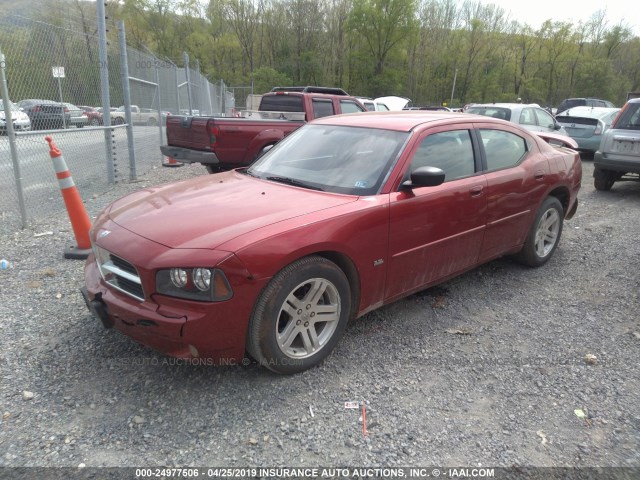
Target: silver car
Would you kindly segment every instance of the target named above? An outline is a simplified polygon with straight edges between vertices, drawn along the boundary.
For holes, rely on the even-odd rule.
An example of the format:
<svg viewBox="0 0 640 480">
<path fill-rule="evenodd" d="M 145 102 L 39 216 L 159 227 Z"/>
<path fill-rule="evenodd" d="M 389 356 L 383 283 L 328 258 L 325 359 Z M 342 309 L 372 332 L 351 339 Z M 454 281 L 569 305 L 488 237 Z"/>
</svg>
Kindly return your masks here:
<svg viewBox="0 0 640 480">
<path fill-rule="evenodd" d="M 610 126 L 621 108 L 595 107 L 579 106 L 567 109 L 556 116 L 556 120 L 578 144 L 578 150 L 592 154 L 599 148 L 601 140 L 603 134 Z"/>
<path fill-rule="evenodd" d="M 66 124 L 67 128 L 74 127 L 81 128 L 88 124 L 88 118 L 83 109 L 75 105 L 70 103 L 64 102 L 63 104 L 65 108 Z"/>
<path fill-rule="evenodd" d="M 566 131 L 555 119 L 549 112 L 535 104 L 503 103 L 492 103 L 490 104 L 471 104 L 465 111 L 466 113 L 477 114 L 505 120 L 520 125 L 530 131 L 549 132 L 568 136 Z"/>
<path fill-rule="evenodd" d="M 640 98 L 629 99 L 610 127 L 602 137 L 599 149 L 594 153 L 594 185 L 597 190 L 607 191 L 611 189 L 615 182 L 628 179 L 637 179 L 640 175 Z"/>
</svg>

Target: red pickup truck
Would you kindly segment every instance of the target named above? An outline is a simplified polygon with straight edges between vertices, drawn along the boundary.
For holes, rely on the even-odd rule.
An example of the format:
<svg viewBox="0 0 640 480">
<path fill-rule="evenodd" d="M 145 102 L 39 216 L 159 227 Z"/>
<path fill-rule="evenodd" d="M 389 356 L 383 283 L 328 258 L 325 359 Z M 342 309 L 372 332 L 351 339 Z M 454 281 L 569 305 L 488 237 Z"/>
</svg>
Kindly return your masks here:
<svg viewBox="0 0 640 480">
<path fill-rule="evenodd" d="M 276 87 L 270 93 L 263 94 L 258 111 L 245 111 L 242 118 L 218 117 L 209 117 L 169 116 L 166 123 L 167 144 L 160 147 L 163 155 L 184 163 L 201 163 L 212 173 L 249 165 L 270 147 L 301 126 L 307 121 L 322 117 L 344 113 L 353 113 L 367 111 L 355 97 L 349 96 L 343 89 L 320 87 Z"/>
</svg>

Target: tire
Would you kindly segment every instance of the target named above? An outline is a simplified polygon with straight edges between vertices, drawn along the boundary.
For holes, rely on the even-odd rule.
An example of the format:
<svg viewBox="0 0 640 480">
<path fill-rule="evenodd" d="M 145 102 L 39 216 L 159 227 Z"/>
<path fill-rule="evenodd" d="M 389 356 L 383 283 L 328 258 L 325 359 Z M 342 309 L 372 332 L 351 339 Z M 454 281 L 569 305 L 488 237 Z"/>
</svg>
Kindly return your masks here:
<svg viewBox="0 0 640 480">
<path fill-rule="evenodd" d="M 332 262 L 320 256 L 310 256 L 295 261 L 277 273 L 262 292 L 255 306 L 250 320 L 247 338 L 247 351 L 261 365 L 279 374 L 290 374 L 297 373 L 317 365 L 329 355 L 341 337 L 348 322 L 351 310 L 351 289 L 345 274 Z"/>
<path fill-rule="evenodd" d="M 157 126 L 157 120 L 154 118 L 149 118 L 147 122 L 147 125 L 150 126 Z"/>
<path fill-rule="evenodd" d="M 555 197 L 548 197 L 543 202 L 536 215 L 522 250 L 515 256 L 516 260 L 523 264 L 533 267 L 538 267 L 544 264 L 551 258 L 559 243 L 561 236 L 563 225 L 564 212 L 561 202 Z"/>
<path fill-rule="evenodd" d="M 122 125 L 126 122 L 125 121 L 124 119 L 120 117 L 116 117 L 114 120 L 114 125 Z"/>
<path fill-rule="evenodd" d="M 603 191 L 609 191 L 612 187 L 615 182 L 615 173 L 605 170 L 594 170 L 594 186 L 596 190 Z"/>
<path fill-rule="evenodd" d="M 100 121 L 96 118 L 92 118 L 90 122 L 90 125 L 95 127 L 100 125 Z"/>
</svg>

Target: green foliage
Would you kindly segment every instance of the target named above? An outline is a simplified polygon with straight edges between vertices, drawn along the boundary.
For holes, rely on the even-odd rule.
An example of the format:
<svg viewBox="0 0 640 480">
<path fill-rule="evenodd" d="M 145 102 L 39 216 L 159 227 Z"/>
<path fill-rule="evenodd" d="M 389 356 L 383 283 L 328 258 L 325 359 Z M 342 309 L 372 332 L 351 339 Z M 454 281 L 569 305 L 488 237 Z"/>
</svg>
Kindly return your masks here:
<svg viewBox="0 0 640 480">
<path fill-rule="evenodd" d="M 640 39 L 621 26 L 608 27 L 604 16 L 595 16 L 586 24 L 547 21 L 539 30 L 507 20 L 507 12 L 494 5 L 448 0 L 332 0 L 324 3 L 313 0 L 210 0 L 207 4 L 198 0 L 123 0 L 107 4 L 110 21 L 125 20 L 128 44 L 142 51 L 150 50 L 180 66 L 184 50 L 210 79 L 222 79 L 229 85 L 249 85 L 253 79 L 255 92 L 264 92 L 276 85 L 321 85 L 341 87 L 354 94 L 367 96 L 400 95 L 412 98 L 414 105 L 449 103 L 453 106 L 482 101 L 512 101 L 518 98 L 543 105 L 556 105 L 564 98 L 574 96 L 597 96 L 622 105 L 627 91 L 640 90 Z M 19 75 L 14 68 L 7 73 L 17 97 L 57 97 L 57 83 L 41 71 L 54 63 L 67 66 L 69 74 L 62 85 L 90 103 L 99 103 L 96 40 L 81 35 L 65 36 L 64 32 L 82 16 L 82 28 L 92 36 L 95 31 L 95 8 L 92 3 L 75 0 L 46 0 L 57 8 L 42 9 L 42 23 L 32 22 L 26 28 L 0 23 L 0 44 L 9 62 L 22 64 Z M 112 103 L 120 102 L 119 71 L 110 71 L 114 87 Z M 112 45 L 110 55 L 117 55 L 117 33 L 113 27 L 108 34 Z M 31 78 L 43 78 L 40 83 L 22 81 Z"/>
<path fill-rule="evenodd" d="M 254 71 L 252 76 L 253 82 L 253 90 L 256 94 L 260 94 L 268 92 L 275 86 L 292 86 L 292 80 L 285 74 L 277 71 L 269 67 L 260 67 Z"/>
</svg>

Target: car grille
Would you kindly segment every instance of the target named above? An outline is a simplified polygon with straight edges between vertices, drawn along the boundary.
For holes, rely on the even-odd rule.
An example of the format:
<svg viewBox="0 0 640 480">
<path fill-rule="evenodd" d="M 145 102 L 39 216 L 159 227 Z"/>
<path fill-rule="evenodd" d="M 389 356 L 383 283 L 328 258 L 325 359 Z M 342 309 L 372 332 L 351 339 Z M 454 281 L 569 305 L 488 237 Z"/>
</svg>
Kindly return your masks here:
<svg viewBox="0 0 640 480">
<path fill-rule="evenodd" d="M 144 292 L 142 287 L 140 278 L 136 269 L 133 265 L 124 259 L 115 255 L 100 247 L 95 246 L 94 248 L 97 264 L 101 274 L 105 282 L 122 292 L 141 301 L 144 301 Z"/>
</svg>

